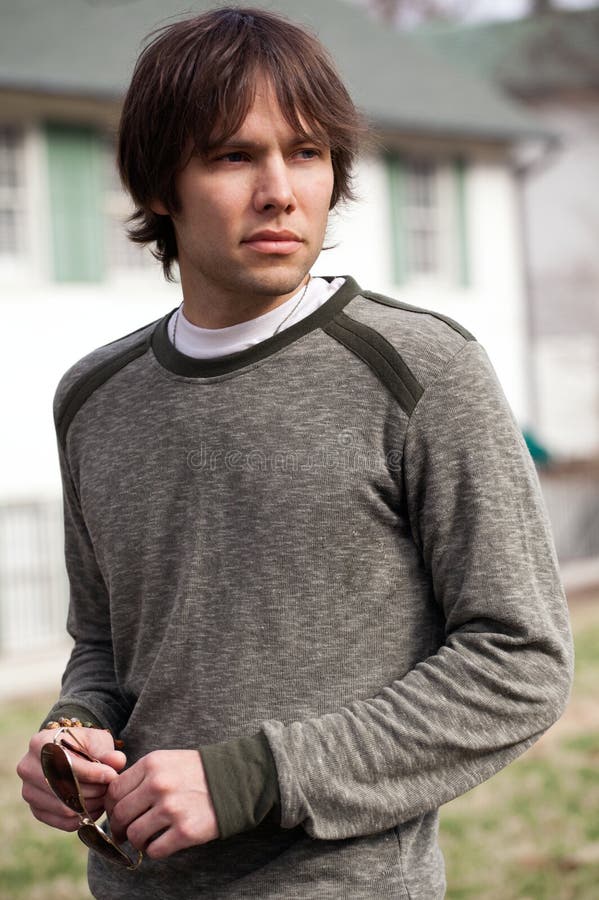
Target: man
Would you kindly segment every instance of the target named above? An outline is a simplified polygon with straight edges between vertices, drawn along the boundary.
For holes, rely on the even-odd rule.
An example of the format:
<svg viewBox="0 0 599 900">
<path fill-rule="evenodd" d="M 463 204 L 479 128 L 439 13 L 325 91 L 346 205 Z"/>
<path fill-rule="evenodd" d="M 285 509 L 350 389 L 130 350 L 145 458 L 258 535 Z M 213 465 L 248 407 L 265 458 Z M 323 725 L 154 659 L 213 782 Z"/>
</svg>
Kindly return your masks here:
<svg viewBox="0 0 599 900">
<path fill-rule="evenodd" d="M 163 29 L 140 57 L 123 110 L 119 154 L 122 177 L 137 205 L 133 239 L 154 244 L 167 276 L 178 261 L 184 304 L 164 318 L 88 355 L 63 376 L 54 408 L 64 489 L 67 563 L 71 586 L 69 629 L 75 641 L 60 697 L 19 766 L 24 796 L 38 819 L 68 831 L 80 822 L 50 791 L 39 768 L 40 747 L 53 738 L 47 720 L 76 715 L 106 730 L 74 727 L 73 733 L 102 764 L 72 757 L 90 812 L 109 815 L 113 837 L 145 852 L 140 868 L 130 872 L 92 851 L 89 863 L 90 888 L 96 898 L 442 898 L 446 884 L 437 838 L 439 806 L 499 771 L 528 747 L 561 715 L 573 676 L 568 616 L 534 469 L 484 352 L 467 331 L 448 319 L 361 290 L 351 278 L 310 279 L 309 272 L 322 248 L 330 207 L 351 195 L 350 174 L 362 128 L 356 110 L 320 44 L 305 31 L 267 12 L 223 8 Z M 112 743 L 121 737 L 126 757 Z"/>
</svg>

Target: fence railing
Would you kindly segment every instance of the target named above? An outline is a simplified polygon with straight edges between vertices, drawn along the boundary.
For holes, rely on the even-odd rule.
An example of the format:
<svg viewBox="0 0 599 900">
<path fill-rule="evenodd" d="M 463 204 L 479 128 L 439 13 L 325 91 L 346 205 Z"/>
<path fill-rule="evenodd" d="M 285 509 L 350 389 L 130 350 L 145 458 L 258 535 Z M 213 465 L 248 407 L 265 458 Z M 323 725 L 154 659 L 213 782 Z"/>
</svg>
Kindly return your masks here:
<svg viewBox="0 0 599 900">
<path fill-rule="evenodd" d="M 561 562 L 591 558 L 599 558 L 599 464 L 592 463 L 554 465 L 539 472 L 544 497 L 552 527 L 558 556 Z"/>
<path fill-rule="evenodd" d="M 64 565 L 62 507 L 60 500 L 36 500 L 0 504 L 0 654 L 45 647 L 64 639 L 68 599 L 68 583 Z M 560 562 L 599 556 L 599 468 L 554 467 L 541 472 L 541 483 L 552 526 Z"/>
<path fill-rule="evenodd" d="M 0 654 L 43 647 L 64 639 L 68 596 L 68 586 L 64 563 L 62 509 L 60 501 L 33 500 L 4 503 L 0 505 Z"/>
</svg>

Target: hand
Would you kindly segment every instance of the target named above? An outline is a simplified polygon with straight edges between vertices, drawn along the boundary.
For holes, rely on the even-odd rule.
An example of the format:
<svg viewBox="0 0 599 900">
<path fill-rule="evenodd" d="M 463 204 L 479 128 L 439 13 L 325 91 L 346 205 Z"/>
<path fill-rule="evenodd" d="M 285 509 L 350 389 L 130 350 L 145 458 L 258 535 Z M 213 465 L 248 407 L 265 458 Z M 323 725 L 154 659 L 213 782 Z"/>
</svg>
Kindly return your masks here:
<svg viewBox="0 0 599 900">
<path fill-rule="evenodd" d="M 151 752 L 139 760 L 110 784 L 106 796 L 106 810 L 110 820 L 111 830 L 116 841 L 123 842 L 126 837 L 135 848 L 142 850 L 151 858 L 160 859 L 167 857 L 179 850 L 208 842 L 218 837 L 218 826 L 200 754 L 197 750 L 160 750 Z"/>
<path fill-rule="evenodd" d="M 104 799 L 108 784 L 118 777 L 117 773 L 124 768 L 127 759 L 123 753 L 115 750 L 112 736 L 107 730 L 84 728 L 72 728 L 71 730 L 94 757 L 101 760 L 102 764 L 93 763 L 71 753 L 71 758 L 74 770 L 78 778 L 87 809 L 95 820 L 104 812 Z M 46 782 L 41 767 L 40 756 L 42 744 L 53 741 L 56 731 L 45 729 L 32 736 L 27 754 L 22 758 L 17 767 L 17 773 L 23 782 L 22 793 L 23 799 L 28 803 L 35 818 L 53 827 L 66 831 L 76 831 L 80 825 L 79 817 L 57 798 Z"/>
</svg>

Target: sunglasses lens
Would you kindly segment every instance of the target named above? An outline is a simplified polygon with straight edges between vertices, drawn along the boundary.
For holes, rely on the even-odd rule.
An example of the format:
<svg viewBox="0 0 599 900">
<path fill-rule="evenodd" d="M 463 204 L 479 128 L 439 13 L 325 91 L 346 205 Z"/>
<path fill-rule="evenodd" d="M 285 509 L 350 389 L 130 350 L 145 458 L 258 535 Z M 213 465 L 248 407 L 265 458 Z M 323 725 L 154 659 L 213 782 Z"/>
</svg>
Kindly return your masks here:
<svg viewBox="0 0 599 900">
<path fill-rule="evenodd" d="M 41 752 L 41 762 L 43 773 L 55 795 L 67 806 L 72 810 L 81 815 L 87 814 L 79 797 L 78 785 L 75 780 L 74 775 L 65 752 L 58 744 L 48 743 L 43 746 Z"/>
<path fill-rule="evenodd" d="M 89 848 L 105 858 L 120 865 L 130 868 L 134 868 L 138 865 L 141 855 L 135 863 L 127 855 L 127 854 L 120 850 L 102 830 L 99 826 L 89 825 L 85 824 L 77 831 L 78 835 L 84 844 Z"/>
<path fill-rule="evenodd" d="M 123 851 L 114 842 L 99 826 L 89 823 L 90 819 L 82 799 L 77 781 L 71 766 L 68 755 L 61 745 L 54 743 L 47 743 L 41 749 L 41 764 L 44 775 L 51 789 L 60 800 L 83 819 L 87 817 L 87 822 L 80 827 L 77 833 L 82 842 L 89 848 L 105 858 L 119 865 L 134 869 L 141 863 L 142 853 L 137 850 L 137 857 L 134 861 Z"/>
</svg>

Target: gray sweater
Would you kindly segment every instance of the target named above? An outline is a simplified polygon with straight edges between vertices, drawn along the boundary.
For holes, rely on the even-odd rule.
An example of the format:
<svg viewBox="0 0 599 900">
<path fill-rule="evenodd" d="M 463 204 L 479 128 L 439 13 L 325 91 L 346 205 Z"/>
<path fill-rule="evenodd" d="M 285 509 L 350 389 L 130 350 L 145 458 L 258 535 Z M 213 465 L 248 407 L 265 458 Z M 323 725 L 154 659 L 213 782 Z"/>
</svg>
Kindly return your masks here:
<svg viewBox="0 0 599 900">
<path fill-rule="evenodd" d="M 573 656 L 567 610 L 534 466 L 482 347 L 452 320 L 365 292 L 350 279 L 320 309 L 278 335 L 238 354 L 207 361 L 188 358 L 171 347 L 166 317 L 88 355 L 65 374 L 56 393 L 55 410 L 65 503 L 66 558 L 71 587 L 68 628 L 76 641 L 54 714 L 80 710 L 124 739 L 131 763 L 155 748 L 199 748 L 215 800 L 221 839 L 126 872 L 91 854 L 89 876 L 93 896 L 104 899 L 271 898 L 322 900 L 389 898 L 436 900 L 445 896 L 444 864 L 437 840 L 439 806 L 482 782 L 520 755 L 560 716 L 570 693 Z"/>
</svg>

